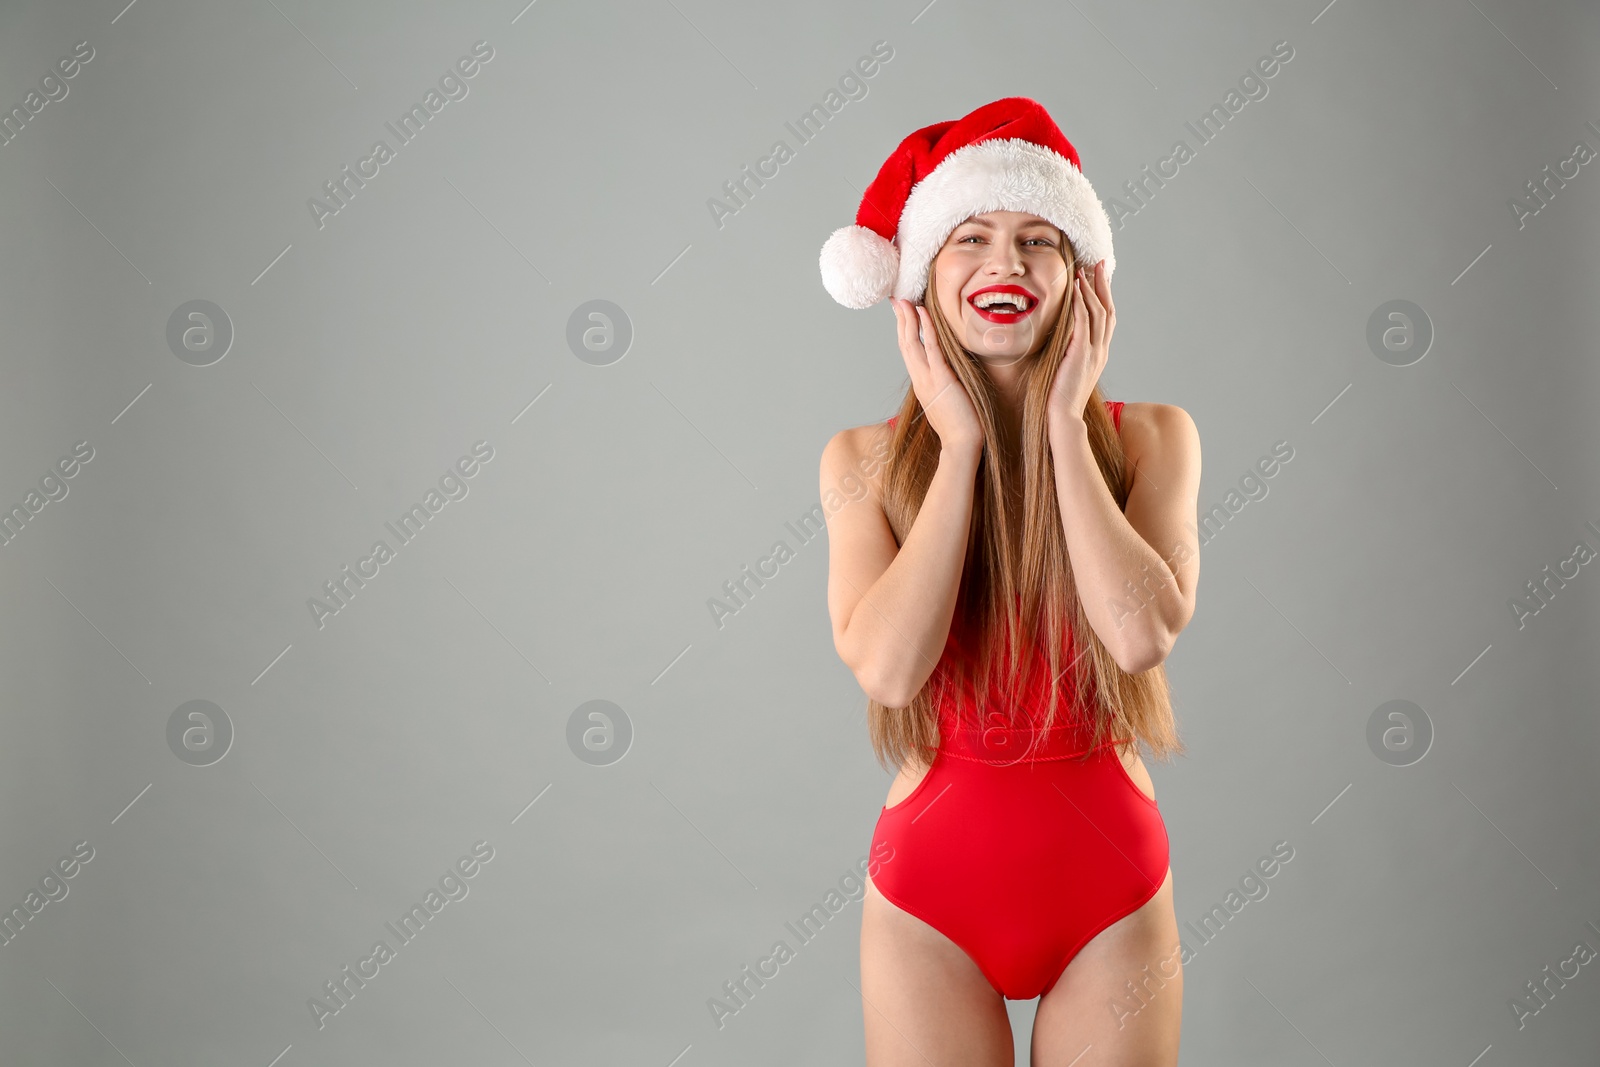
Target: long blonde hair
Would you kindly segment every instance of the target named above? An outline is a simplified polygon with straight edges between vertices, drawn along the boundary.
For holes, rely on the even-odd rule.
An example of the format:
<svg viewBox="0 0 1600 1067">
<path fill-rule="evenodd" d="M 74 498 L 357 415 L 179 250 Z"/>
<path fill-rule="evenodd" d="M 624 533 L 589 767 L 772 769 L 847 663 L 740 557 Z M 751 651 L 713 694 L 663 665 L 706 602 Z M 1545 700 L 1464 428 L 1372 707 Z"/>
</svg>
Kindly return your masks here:
<svg viewBox="0 0 1600 1067">
<path fill-rule="evenodd" d="M 1138 738 L 1163 762 L 1186 750 L 1178 735 L 1165 669 L 1161 664 L 1136 676 L 1123 671 L 1096 635 L 1085 614 L 1075 585 L 1057 500 L 1045 409 L 1054 373 L 1064 357 L 1072 333 L 1070 292 L 1040 352 L 1026 362 L 1022 375 L 1023 415 L 1019 442 L 1002 440 L 996 387 L 976 355 L 966 349 L 938 306 L 935 271 L 930 270 L 924 301 L 947 364 L 970 396 L 986 439 L 976 476 L 971 522 L 953 626 L 962 637 L 977 634 L 977 645 L 962 641 L 963 655 L 946 658 L 906 708 L 894 709 L 868 698 L 868 726 L 874 753 L 881 766 L 931 762 L 939 738 L 932 682 L 949 667 L 958 690 L 976 694 L 978 723 L 987 723 L 991 685 L 998 694 L 1016 694 L 1036 642 L 1042 641 L 1052 683 L 1042 729 L 1055 725 L 1062 689 L 1076 694 L 1093 725 L 1092 747 L 1111 739 Z M 894 425 L 882 486 L 883 508 L 898 544 L 905 543 L 938 464 L 940 439 L 924 417 L 913 389 L 908 389 Z M 1097 384 L 1084 412 L 1094 459 L 1120 509 L 1127 505 L 1126 453 Z M 1021 543 L 1015 545 L 1005 516 L 1017 513 L 1015 459 L 1020 446 Z M 1071 665 L 1061 664 L 1069 625 L 1078 654 Z M 1001 640 L 1009 642 L 1009 655 L 998 655 Z M 1065 259 L 1070 246 L 1063 234 L 1061 245 Z"/>
</svg>

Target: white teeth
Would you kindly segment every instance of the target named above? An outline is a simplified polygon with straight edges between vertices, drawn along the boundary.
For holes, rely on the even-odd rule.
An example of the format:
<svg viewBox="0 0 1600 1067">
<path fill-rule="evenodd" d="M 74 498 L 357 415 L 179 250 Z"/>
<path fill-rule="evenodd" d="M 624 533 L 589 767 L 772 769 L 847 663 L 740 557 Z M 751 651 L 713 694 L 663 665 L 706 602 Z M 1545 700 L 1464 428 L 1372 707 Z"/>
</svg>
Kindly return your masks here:
<svg viewBox="0 0 1600 1067">
<path fill-rule="evenodd" d="M 1032 302 L 1026 297 L 1019 294 L 998 292 L 979 293 L 972 301 L 974 306 L 984 308 L 1000 302 L 1012 303 L 1016 305 L 1019 313 L 1026 311 L 1031 307 Z"/>
</svg>

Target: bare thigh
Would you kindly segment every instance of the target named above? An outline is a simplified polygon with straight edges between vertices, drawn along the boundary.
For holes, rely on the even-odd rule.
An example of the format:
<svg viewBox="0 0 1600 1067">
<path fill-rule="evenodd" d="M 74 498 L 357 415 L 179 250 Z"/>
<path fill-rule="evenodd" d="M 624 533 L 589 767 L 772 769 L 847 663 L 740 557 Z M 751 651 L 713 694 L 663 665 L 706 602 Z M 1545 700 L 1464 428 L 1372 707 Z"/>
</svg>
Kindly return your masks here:
<svg viewBox="0 0 1600 1067">
<path fill-rule="evenodd" d="M 861 943 L 861 974 L 867 1067 L 1013 1067 L 1015 1054 L 1012 1032 L 1004 1001 L 962 949 L 925 922 L 901 910 L 882 896 L 869 880 L 863 904 Z"/>
<path fill-rule="evenodd" d="M 1054 987 L 1039 1002 L 1033 1030 L 1030 1060 L 1034 1067 L 1173 1067 L 1177 1064 L 1182 1001 L 1182 977 L 1178 929 L 1174 913 L 1172 876 L 1170 868 L 1160 890 L 1141 908 L 1103 930 L 1078 953 Z"/>
</svg>

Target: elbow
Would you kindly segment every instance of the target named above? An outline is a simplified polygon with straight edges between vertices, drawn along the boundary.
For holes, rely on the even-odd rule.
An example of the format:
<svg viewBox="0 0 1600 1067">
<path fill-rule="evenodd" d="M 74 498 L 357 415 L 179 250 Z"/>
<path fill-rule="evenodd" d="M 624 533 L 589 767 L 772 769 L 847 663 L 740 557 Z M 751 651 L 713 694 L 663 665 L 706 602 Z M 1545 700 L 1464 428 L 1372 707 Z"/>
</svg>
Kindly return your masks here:
<svg viewBox="0 0 1600 1067">
<path fill-rule="evenodd" d="M 851 671 L 860 687 L 869 699 L 891 708 L 901 708 L 910 703 L 913 696 L 906 695 L 904 686 L 887 677 L 882 665 L 863 655 L 847 643 L 836 640 L 836 649 L 841 659 Z"/>
<path fill-rule="evenodd" d="M 882 665 L 867 665 L 855 671 L 858 682 L 863 690 L 870 699 L 891 709 L 904 708 L 912 703 L 920 687 L 920 683 L 912 685 L 910 680 L 883 669 Z"/>
<path fill-rule="evenodd" d="M 1111 647 L 1113 658 L 1127 674 L 1140 674 L 1163 664 L 1173 649 L 1178 635 L 1186 626 L 1193 613 L 1192 603 L 1185 603 L 1178 618 L 1158 621 L 1152 619 L 1147 628 L 1135 628 L 1123 635 L 1125 639 L 1120 648 Z"/>
<path fill-rule="evenodd" d="M 1119 650 L 1114 657 L 1122 670 L 1131 675 L 1141 674 L 1162 664 L 1170 653 L 1174 643 L 1172 635 L 1164 633 L 1135 647 L 1125 647 Z"/>
<path fill-rule="evenodd" d="M 911 703 L 915 695 L 915 690 L 908 690 L 901 680 L 884 677 L 882 672 L 863 669 L 856 672 L 858 683 L 870 699 L 891 709 L 903 708 Z"/>
<path fill-rule="evenodd" d="M 903 709 L 911 705 L 916 696 L 916 691 L 896 690 L 890 692 L 881 693 L 872 699 L 892 710 L 898 710 Z"/>
</svg>

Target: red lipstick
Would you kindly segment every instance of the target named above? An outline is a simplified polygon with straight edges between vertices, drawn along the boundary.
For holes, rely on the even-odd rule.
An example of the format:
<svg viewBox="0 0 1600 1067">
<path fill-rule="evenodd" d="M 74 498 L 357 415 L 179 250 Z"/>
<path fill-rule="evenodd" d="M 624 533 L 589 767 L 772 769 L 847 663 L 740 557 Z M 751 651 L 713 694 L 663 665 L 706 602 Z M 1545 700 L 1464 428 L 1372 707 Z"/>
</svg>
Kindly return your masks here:
<svg viewBox="0 0 1600 1067">
<path fill-rule="evenodd" d="M 988 321 L 1003 324 L 1019 322 L 1032 313 L 1040 304 L 1039 298 L 1025 288 L 1014 284 L 998 284 L 980 288 L 968 296 L 967 301 L 976 314 Z M 973 302 L 978 295 L 987 293 L 1002 293 L 1014 295 L 1027 300 L 1027 309 L 1019 312 L 999 311 L 978 306 Z"/>
</svg>

